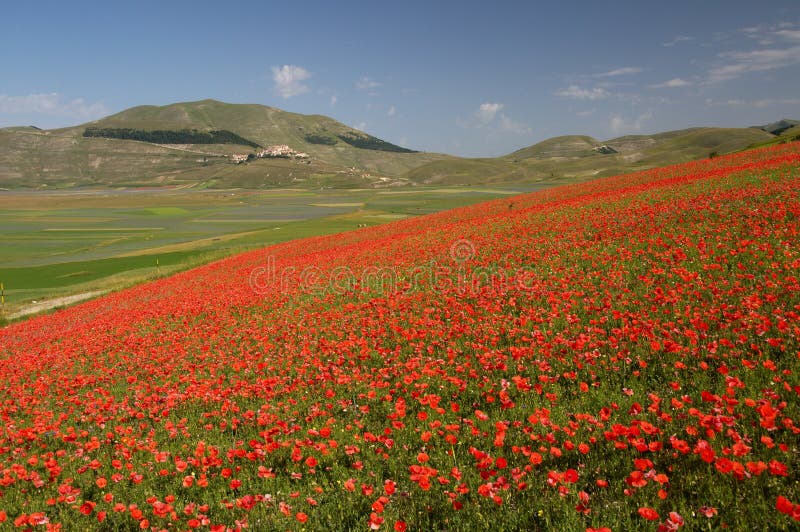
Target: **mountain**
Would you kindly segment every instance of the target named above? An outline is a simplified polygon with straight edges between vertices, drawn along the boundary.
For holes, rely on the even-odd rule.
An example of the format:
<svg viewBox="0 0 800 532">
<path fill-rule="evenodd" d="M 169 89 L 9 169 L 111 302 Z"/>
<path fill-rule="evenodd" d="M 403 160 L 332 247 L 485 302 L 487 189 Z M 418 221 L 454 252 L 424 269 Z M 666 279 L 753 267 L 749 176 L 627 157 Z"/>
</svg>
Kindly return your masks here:
<svg viewBox="0 0 800 532">
<path fill-rule="evenodd" d="M 790 129 L 796 126 L 800 125 L 800 121 L 787 119 L 783 119 L 766 125 L 760 126 L 753 126 L 754 128 L 759 129 L 772 134 L 780 136 L 781 135 Z"/>
<path fill-rule="evenodd" d="M 588 136 L 582 136 L 573 135 L 569 136 L 562 136 L 551 138 L 533 145 L 516 151 L 507 157 L 517 160 L 555 158 L 563 158 L 582 157 L 589 156 L 595 153 L 593 149 L 601 144 L 596 140 Z"/>
<path fill-rule="evenodd" d="M 322 115 L 304 115 L 256 104 L 232 104 L 211 100 L 157 106 L 138 106 L 87 124 L 54 130 L 41 130 L 32 126 L 0 129 L 0 187 L 139 186 L 173 185 L 252 188 L 273 187 L 379 187 L 413 184 L 467 185 L 478 184 L 559 184 L 688 161 L 765 144 L 795 140 L 799 121 L 786 119 L 768 125 L 749 128 L 697 128 L 646 135 L 632 135 L 601 141 L 588 136 L 571 135 L 552 138 L 498 158 L 462 158 L 441 154 L 417 152 L 384 141 Z M 287 145 L 291 153 L 303 153 L 309 157 L 285 156 L 249 159 L 245 156 L 275 145 Z M 235 165 L 234 154 L 246 161 Z"/>
<path fill-rule="evenodd" d="M 632 135 L 601 141 L 588 136 L 562 136 L 549 139 L 498 158 L 445 160 L 435 161 L 410 170 L 405 176 L 413 182 L 432 184 L 507 184 L 520 182 L 550 184 L 582 181 L 593 178 L 690 161 L 710 156 L 739 150 L 775 138 L 771 133 L 755 128 L 693 128 L 650 135 Z"/>
<path fill-rule="evenodd" d="M 41 130 L 30 127 L 0 129 L 0 186 L 154 185 L 203 183 L 208 186 L 315 186 L 331 183 L 343 186 L 362 186 L 383 183 L 404 183 L 400 176 L 414 167 L 450 156 L 416 152 L 394 145 L 321 115 L 301 115 L 262 105 L 232 104 L 209 100 L 160 106 L 138 106 L 88 124 L 55 130 Z M 231 155 L 252 153 L 270 145 L 288 145 L 292 151 L 309 154 L 308 159 L 296 160 L 283 158 L 257 159 L 244 164 L 233 164 Z"/>
</svg>

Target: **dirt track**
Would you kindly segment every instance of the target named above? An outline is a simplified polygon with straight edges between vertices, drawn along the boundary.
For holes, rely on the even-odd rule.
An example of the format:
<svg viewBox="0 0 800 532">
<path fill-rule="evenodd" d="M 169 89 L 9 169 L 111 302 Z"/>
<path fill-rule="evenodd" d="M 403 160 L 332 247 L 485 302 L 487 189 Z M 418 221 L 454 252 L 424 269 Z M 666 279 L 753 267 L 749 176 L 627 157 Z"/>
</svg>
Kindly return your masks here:
<svg viewBox="0 0 800 532">
<path fill-rule="evenodd" d="M 15 313 L 8 316 L 10 320 L 63 306 L 69 305 L 80 301 L 98 296 L 106 292 L 98 290 L 56 298 L 36 302 L 25 307 Z"/>
</svg>

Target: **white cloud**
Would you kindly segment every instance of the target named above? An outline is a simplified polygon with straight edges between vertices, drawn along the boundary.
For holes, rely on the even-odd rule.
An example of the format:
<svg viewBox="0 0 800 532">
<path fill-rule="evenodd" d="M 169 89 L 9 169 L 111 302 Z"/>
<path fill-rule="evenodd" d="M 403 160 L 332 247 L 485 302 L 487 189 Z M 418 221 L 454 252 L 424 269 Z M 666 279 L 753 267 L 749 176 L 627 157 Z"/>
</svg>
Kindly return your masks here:
<svg viewBox="0 0 800 532">
<path fill-rule="evenodd" d="M 102 103 L 88 103 L 82 98 L 65 101 L 60 93 L 42 93 L 19 96 L 12 96 L 0 93 L 0 114 L 36 114 L 48 116 L 56 116 L 86 120 L 99 118 L 109 114 L 108 108 Z"/>
<path fill-rule="evenodd" d="M 363 121 L 358 123 L 353 126 L 354 128 L 361 131 L 365 131 L 367 127 L 368 124 L 365 122 Z"/>
<path fill-rule="evenodd" d="M 751 73 L 764 72 L 800 64 L 800 30 L 794 29 L 795 25 L 788 23 L 783 23 L 776 25 L 759 25 L 740 29 L 739 33 L 758 43 L 763 48 L 747 51 L 724 52 L 718 55 L 722 59 L 721 64 L 709 70 L 707 83 L 717 83 L 732 80 Z"/>
<path fill-rule="evenodd" d="M 585 88 L 575 85 L 570 85 L 569 87 L 560 89 L 554 93 L 557 96 L 565 98 L 581 100 L 599 100 L 609 98 L 612 94 L 604 89 L 599 87 L 591 88 Z"/>
<path fill-rule="evenodd" d="M 752 106 L 759 108 L 769 107 L 779 105 L 783 106 L 792 105 L 800 105 L 800 98 L 788 98 L 786 99 L 766 99 L 756 100 L 752 102 Z"/>
<path fill-rule="evenodd" d="M 356 89 L 364 91 L 369 91 L 377 88 L 382 86 L 383 84 L 372 79 L 372 78 L 364 76 L 359 79 L 356 83 Z"/>
<path fill-rule="evenodd" d="M 658 84 L 651 85 L 650 87 L 655 88 L 677 88 L 689 86 L 693 85 L 693 82 L 680 78 L 674 78 Z"/>
<path fill-rule="evenodd" d="M 796 42 L 800 42 L 800 30 L 781 30 L 774 32 L 774 35 L 782 39 L 789 41 Z"/>
<path fill-rule="evenodd" d="M 720 55 L 729 61 L 728 63 L 711 69 L 708 76 L 708 81 L 712 83 L 727 81 L 740 77 L 746 74 L 757 72 L 763 72 L 800 64 L 800 46 L 793 46 L 788 48 L 781 48 L 763 49 L 746 52 L 728 52 Z"/>
<path fill-rule="evenodd" d="M 630 75 L 639 73 L 643 71 L 643 69 L 638 67 L 624 67 L 616 69 L 605 72 L 592 75 L 591 77 L 611 77 L 625 75 Z"/>
<path fill-rule="evenodd" d="M 653 116 L 651 112 L 640 114 L 635 120 L 629 121 L 618 115 L 612 115 L 609 126 L 613 133 L 616 134 L 635 133 L 640 131 L 646 121 L 650 120 Z"/>
<path fill-rule="evenodd" d="M 768 24 L 763 24 L 739 29 L 738 32 L 751 39 L 759 41 L 766 38 L 774 38 L 776 37 L 791 40 L 797 40 L 798 36 L 798 32 L 794 30 L 795 26 L 793 23 L 781 22 L 782 23 L 770 25 Z"/>
<path fill-rule="evenodd" d="M 525 124 L 517 122 L 513 120 L 505 114 L 500 114 L 499 125 L 500 130 L 504 132 L 512 133 L 517 134 L 527 134 L 531 133 L 531 129 Z"/>
<path fill-rule="evenodd" d="M 774 26 L 762 25 L 757 27 L 747 28 L 740 31 L 745 34 L 745 36 L 763 46 L 774 46 L 778 42 L 800 42 L 800 32 L 794 31 L 780 25 Z"/>
<path fill-rule="evenodd" d="M 750 100 L 750 101 L 742 99 L 730 99 L 722 101 L 716 101 L 709 99 L 705 100 L 707 105 L 720 106 L 745 106 L 759 108 L 778 106 L 800 105 L 800 98 L 767 98 L 769 99 Z"/>
<path fill-rule="evenodd" d="M 281 67 L 272 67 L 273 79 L 275 83 L 274 89 L 277 94 L 285 99 L 305 93 L 309 92 L 309 87 L 301 82 L 311 78 L 311 73 L 304 68 L 293 65 L 284 65 Z"/>
<path fill-rule="evenodd" d="M 396 109 L 394 105 L 390 106 L 387 112 L 387 116 L 390 117 L 391 117 L 395 116 L 396 112 Z"/>
<path fill-rule="evenodd" d="M 338 98 L 336 95 L 332 95 L 330 98 L 330 106 L 333 107 L 337 104 L 338 100 Z"/>
<path fill-rule="evenodd" d="M 481 104 L 471 120 L 466 121 L 458 120 L 458 124 L 462 127 L 467 128 L 480 128 L 488 130 L 490 134 L 494 135 L 500 133 L 526 134 L 531 132 L 531 129 L 524 123 L 517 122 L 506 114 L 501 112 L 505 107 L 504 103 L 494 102 L 486 102 Z"/>
<path fill-rule="evenodd" d="M 625 122 L 623 118 L 618 115 L 613 115 L 610 121 L 610 127 L 612 131 L 616 134 L 620 132 L 625 126 Z"/>
<path fill-rule="evenodd" d="M 662 46 L 666 47 L 670 47 L 683 42 L 688 42 L 694 40 L 694 37 L 686 36 L 682 35 L 678 35 L 670 41 L 662 43 Z"/>
<path fill-rule="evenodd" d="M 504 104 L 498 103 L 487 102 L 481 104 L 476 114 L 477 119 L 484 124 L 488 124 L 489 122 L 493 121 L 497 113 L 504 108 Z"/>
</svg>

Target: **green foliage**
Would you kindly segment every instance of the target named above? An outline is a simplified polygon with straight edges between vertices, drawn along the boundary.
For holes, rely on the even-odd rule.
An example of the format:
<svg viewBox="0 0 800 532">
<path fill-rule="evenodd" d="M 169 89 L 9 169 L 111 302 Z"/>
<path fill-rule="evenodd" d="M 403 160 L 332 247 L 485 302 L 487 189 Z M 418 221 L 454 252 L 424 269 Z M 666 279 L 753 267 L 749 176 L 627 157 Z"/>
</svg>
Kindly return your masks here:
<svg viewBox="0 0 800 532">
<path fill-rule="evenodd" d="M 336 139 L 326 135 L 320 134 L 307 134 L 304 138 L 307 143 L 313 144 L 333 146 L 337 143 Z"/>
<path fill-rule="evenodd" d="M 87 127 L 83 133 L 83 137 L 90 138 L 94 137 L 141 141 L 159 144 L 232 144 L 243 145 L 257 148 L 261 146 L 234 133 L 226 130 L 203 131 L 186 129 L 180 130 L 145 130 L 129 128 L 101 128 Z"/>
<path fill-rule="evenodd" d="M 390 143 L 369 135 L 360 135 L 350 133 L 337 135 L 337 137 L 353 147 L 369 150 L 400 153 L 417 153 L 416 151 L 401 147 Z"/>
</svg>

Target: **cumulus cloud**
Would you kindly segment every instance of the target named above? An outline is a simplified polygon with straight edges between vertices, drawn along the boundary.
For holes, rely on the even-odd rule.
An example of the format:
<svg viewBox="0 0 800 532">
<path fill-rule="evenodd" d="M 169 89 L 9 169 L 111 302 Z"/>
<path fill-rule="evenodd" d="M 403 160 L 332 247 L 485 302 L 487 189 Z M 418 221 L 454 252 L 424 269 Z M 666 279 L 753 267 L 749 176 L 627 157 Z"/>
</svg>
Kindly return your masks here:
<svg viewBox="0 0 800 532">
<path fill-rule="evenodd" d="M 387 112 L 387 116 L 390 117 L 391 117 L 395 116 L 396 112 L 396 109 L 394 105 L 390 106 Z"/>
<path fill-rule="evenodd" d="M 15 96 L 0 94 L 0 114 L 18 115 L 29 114 L 70 118 L 86 120 L 99 118 L 108 115 L 109 111 L 103 103 L 88 103 L 82 98 L 65 101 L 61 94 L 53 92 L 54 93 L 46 93 Z"/>
<path fill-rule="evenodd" d="M 487 102 L 481 104 L 477 112 L 476 111 L 476 116 L 481 123 L 487 124 L 492 121 L 493 121 L 497 113 L 504 108 L 504 104 L 500 103 Z"/>
<path fill-rule="evenodd" d="M 356 89 L 364 91 L 370 91 L 382 86 L 383 84 L 369 77 L 365 76 L 359 79 L 356 83 Z"/>
<path fill-rule="evenodd" d="M 302 82 L 311 77 L 311 73 L 304 68 L 293 65 L 283 65 L 282 67 L 272 66 L 272 76 L 275 84 L 274 89 L 277 94 L 285 99 L 305 93 L 309 92 L 309 87 Z"/>
<path fill-rule="evenodd" d="M 605 89 L 600 87 L 590 88 L 584 88 L 577 85 L 570 85 L 569 87 L 560 89 L 554 93 L 558 97 L 580 100 L 602 100 L 610 97 L 611 93 Z"/>
<path fill-rule="evenodd" d="M 484 102 L 478 108 L 471 119 L 466 121 L 458 120 L 460 126 L 466 128 L 484 129 L 488 131 L 492 134 L 502 133 L 523 134 L 530 133 L 531 129 L 525 124 L 516 121 L 506 114 L 501 112 L 505 107 L 504 103 L 494 102 Z"/>
<path fill-rule="evenodd" d="M 331 95 L 330 100 L 330 106 L 333 107 L 337 104 L 338 100 L 338 97 L 335 95 Z"/>
<path fill-rule="evenodd" d="M 652 88 L 677 88 L 689 86 L 693 85 L 693 82 L 680 78 L 674 78 L 658 84 L 651 85 Z"/>
</svg>

